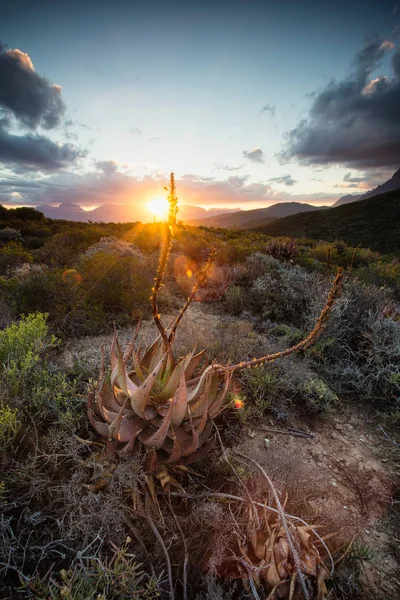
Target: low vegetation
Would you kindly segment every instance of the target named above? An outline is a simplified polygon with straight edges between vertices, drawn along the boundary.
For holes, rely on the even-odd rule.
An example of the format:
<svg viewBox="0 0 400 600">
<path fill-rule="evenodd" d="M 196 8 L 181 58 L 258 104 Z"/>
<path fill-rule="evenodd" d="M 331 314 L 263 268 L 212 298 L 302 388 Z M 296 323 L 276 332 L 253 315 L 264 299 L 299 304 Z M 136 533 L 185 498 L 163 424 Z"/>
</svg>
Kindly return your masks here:
<svg viewBox="0 0 400 600">
<path fill-rule="evenodd" d="M 201 600 L 231 598 L 363 598 L 360 563 L 373 559 L 369 549 L 338 515 L 325 510 L 318 474 L 292 454 L 268 450 L 269 434 L 261 434 L 268 456 L 268 470 L 250 447 L 258 427 L 279 427 L 280 434 L 297 414 L 309 424 L 328 422 L 347 400 L 380 412 L 386 428 L 400 419 L 400 268 L 394 257 L 335 240 L 272 239 L 261 232 L 197 229 L 176 222 L 177 199 L 171 178 L 169 224 L 85 224 L 50 221 L 31 209 L 1 212 L 0 249 L 0 394 L 0 595 L 5 598 L 108 598 L 180 598 Z M 85 352 L 72 351 L 77 342 Z M 311 510 L 310 497 L 320 508 Z"/>
</svg>

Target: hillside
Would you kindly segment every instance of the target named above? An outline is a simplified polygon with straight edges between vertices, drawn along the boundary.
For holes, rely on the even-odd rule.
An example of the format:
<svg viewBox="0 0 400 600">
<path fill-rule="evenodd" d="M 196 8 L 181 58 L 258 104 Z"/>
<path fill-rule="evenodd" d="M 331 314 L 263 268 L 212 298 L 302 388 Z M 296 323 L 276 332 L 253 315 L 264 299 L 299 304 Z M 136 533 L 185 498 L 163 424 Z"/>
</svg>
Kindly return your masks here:
<svg viewBox="0 0 400 600">
<path fill-rule="evenodd" d="M 373 189 L 368 191 L 363 194 L 355 195 L 348 195 L 344 196 L 337 200 L 333 207 L 337 207 L 346 204 L 362 200 L 389 192 L 394 191 L 400 189 L 400 170 L 399 168 L 389 180 L 380 185 Z"/>
<path fill-rule="evenodd" d="M 353 246 L 361 245 L 383 253 L 395 253 L 400 251 L 400 189 L 359 201 L 354 202 L 325 211 L 315 211 L 304 214 L 293 215 L 273 222 L 257 229 L 269 235 L 277 236 L 304 237 L 329 241 L 342 240 Z"/>
<path fill-rule="evenodd" d="M 297 202 L 285 202 L 281 203 L 277 203 L 269 207 L 235 212 L 228 214 L 222 214 L 211 217 L 188 221 L 189 225 L 223 228 L 251 228 L 259 224 L 261 219 L 264 225 L 273 220 L 299 213 L 319 210 L 328 208 L 324 207 L 317 208 L 314 206 Z"/>
</svg>

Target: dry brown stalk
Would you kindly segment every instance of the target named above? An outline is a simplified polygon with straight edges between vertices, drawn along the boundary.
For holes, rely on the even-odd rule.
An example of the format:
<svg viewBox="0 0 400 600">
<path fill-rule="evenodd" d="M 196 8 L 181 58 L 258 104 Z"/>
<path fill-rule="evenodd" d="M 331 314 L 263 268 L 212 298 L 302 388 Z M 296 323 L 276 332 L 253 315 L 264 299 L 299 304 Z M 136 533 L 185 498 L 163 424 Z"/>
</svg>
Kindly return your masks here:
<svg viewBox="0 0 400 600">
<path fill-rule="evenodd" d="M 289 528 L 289 525 L 286 516 L 275 487 L 270 478 L 261 465 L 253 459 L 239 452 L 235 451 L 235 454 L 248 462 L 250 462 L 256 466 L 266 480 L 272 492 L 278 511 L 279 516 L 283 527 L 285 531 L 286 536 L 294 562 L 296 566 L 297 574 L 306 600 L 310 600 L 310 595 L 309 595 L 302 570 L 300 555 L 296 547 L 295 541 Z"/>
<path fill-rule="evenodd" d="M 171 347 L 170 346 L 169 338 L 163 325 L 161 319 L 158 306 L 158 294 L 163 284 L 163 280 L 171 247 L 173 235 L 173 229 L 176 224 L 176 217 L 178 210 L 177 205 L 178 199 L 176 195 L 174 174 L 171 172 L 169 189 L 165 188 L 170 192 L 168 196 L 169 208 L 168 220 L 164 223 L 165 233 L 165 237 L 160 254 L 160 258 L 151 298 L 153 319 L 167 348 Z"/>
</svg>

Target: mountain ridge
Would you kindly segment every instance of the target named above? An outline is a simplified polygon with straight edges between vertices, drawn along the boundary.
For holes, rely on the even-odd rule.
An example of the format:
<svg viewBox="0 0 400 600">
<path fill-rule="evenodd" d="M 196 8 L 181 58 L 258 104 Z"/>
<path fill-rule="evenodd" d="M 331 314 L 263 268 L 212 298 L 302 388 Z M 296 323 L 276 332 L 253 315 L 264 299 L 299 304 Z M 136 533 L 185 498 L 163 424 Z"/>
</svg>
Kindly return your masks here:
<svg viewBox="0 0 400 600">
<path fill-rule="evenodd" d="M 398 169 L 391 178 L 382 184 L 378 185 L 377 187 L 362 194 L 356 195 L 346 195 L 340 198 L 333 204 L 331 208 L 335 208 L 342 205 L 362 200 L 382 194 L 388 192 L 394 191 L 400 188 L 400 169 Z"/>
<path fill-rule="evenodd" d="M 331 241 L 341 240 L 352 246 L 360 246 L 388 254 L 400 252 L 400 188 L 393 191 L 343 205 L 324 211 L 316 211 L 288 216 L 274 221 L 264 226 L 253 227 L 267 234 L 276 237 L 282 236 Z"/>
</svg>

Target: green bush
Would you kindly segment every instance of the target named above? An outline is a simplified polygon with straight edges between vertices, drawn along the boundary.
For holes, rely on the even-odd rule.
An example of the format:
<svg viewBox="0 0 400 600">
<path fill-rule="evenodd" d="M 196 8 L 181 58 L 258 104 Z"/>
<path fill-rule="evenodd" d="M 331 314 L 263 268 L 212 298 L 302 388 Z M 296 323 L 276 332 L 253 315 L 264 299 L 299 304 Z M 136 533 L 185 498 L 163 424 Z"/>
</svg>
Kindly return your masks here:
<svg viewBox="0 0 400 600">
<path fill-rule="evenodd" d="M 20 242 L 12 241 L 4 245 L 0 250 L 0 275 L 6 275 L 11 270 L 21 266 L 25 263 L 31 263 L 33 259 L 32 254 L 24 249 L 24 248 Z"/>
</svg>

